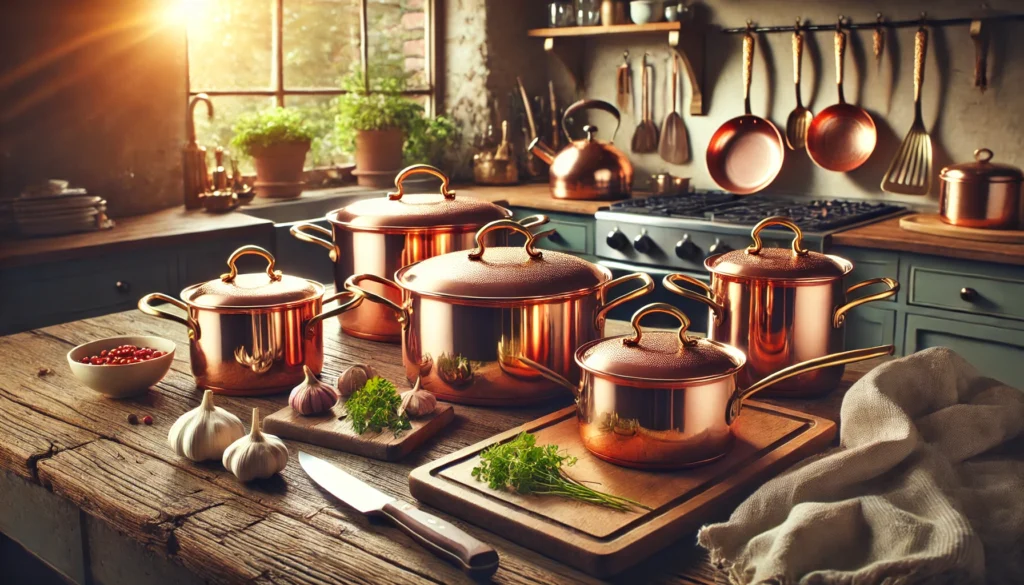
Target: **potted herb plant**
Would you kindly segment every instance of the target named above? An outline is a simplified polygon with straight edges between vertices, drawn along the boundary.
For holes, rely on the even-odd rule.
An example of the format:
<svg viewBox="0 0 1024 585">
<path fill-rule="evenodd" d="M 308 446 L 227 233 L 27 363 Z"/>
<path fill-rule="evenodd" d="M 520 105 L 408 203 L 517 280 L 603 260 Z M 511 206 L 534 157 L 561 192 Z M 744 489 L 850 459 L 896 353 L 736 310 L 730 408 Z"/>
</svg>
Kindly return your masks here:
<svg viewBox="0 0 1024 585">
<path fill-rule="evenodd" d="M 406 164 L 426 163 L 439 168 L 451 175 L 457 162 L 454 150 L 460 138 L 460 132 L 458 127 L 452 119 L 445 116 L 437 116 L 433 118 L 421 118 L 412 125 L 404 146 L 404 156 Z"/>
<path fill-rule="evenodd" d="M 307 122 L 300 111 L 277 107 L 241 116 L 234 127 L 235 135 L 231 142 L 235 149 L 253 158 L 257 176 L 254 186 L 257 195 L 268 197 L 297 197 L 303 191 L 302 173 L 306 156 L 315 137 L 312 126 Z"/>
<path fill-rule="evenodd" d="M 403 147 L 410 130 L 423 116 L 423 107 L 402 94 L 406 84 L 401 78 L 389 77 L 375 81 L 371 92 L 367 92 L 360 74 L 356 73 L 346 77 L 342 84 L 347 93 L 339 96 L 336 123 L 337 138 L 343 149 L 354 154 L 356 168 L 354 172 L 360 185 L 376 187 L 386 187 L 391 185 L 403 162 Z"/>
</svg>

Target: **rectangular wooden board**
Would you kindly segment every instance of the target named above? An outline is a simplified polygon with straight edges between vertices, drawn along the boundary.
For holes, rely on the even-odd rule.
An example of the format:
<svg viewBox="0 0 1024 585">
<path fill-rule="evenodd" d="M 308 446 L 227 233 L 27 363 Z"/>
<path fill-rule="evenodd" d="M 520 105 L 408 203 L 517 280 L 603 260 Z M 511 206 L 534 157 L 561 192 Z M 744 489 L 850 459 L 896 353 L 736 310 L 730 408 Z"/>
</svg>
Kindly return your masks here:
<svg viewBox="0 0 1024 585">
<path fill-rule="evenodd" d="M 455 417 L 452 405 L 439 402 L 431 415 L 410 420 L 412 428 L 404 431 L 396 437 L 392 431 L 386 429 L 379 433 L 367 430 L 361 435 L 356 433 L 348 417 L 341 418 L 345 412 L 343 403 L 339 402 L 326 414 L 315 416 L 301 416 L 288 406 L 266 417 L 263 422 L 263 431 L 282 437 L 386 461 L 398 461 L 448 424 Z"/>
<path fill-rule="evenodd" d="M 533 421 L 415 469 L 410 475 L 410 491 L 416 498 L 599 578 L 617 574 L 641 561 L 709 521 L 725 518 L 737 503 L 766 480 L 800 460 L 827 447 L 835 436 L 837 426 L 830 420 L 763 403 L 748 402 L 733 428 L 737 439 L 729 455 L 714 463 L 686 470 L 666 472 L 643 471 L 621 467 L 599 460 L 584 448 L 578 434 L 575 407 L 569 407 Z M 525 496 L 490 489 L 470 475 L 481 451 L 494 444 L 509 440 L 524 430 L 536 435 L 538 444 L 555 443 L 580 460 L 566 471 L 575 479 L 599 489 L 649 505 L 651 511 L 622 512 L 553 496 Z"/>
</svg>

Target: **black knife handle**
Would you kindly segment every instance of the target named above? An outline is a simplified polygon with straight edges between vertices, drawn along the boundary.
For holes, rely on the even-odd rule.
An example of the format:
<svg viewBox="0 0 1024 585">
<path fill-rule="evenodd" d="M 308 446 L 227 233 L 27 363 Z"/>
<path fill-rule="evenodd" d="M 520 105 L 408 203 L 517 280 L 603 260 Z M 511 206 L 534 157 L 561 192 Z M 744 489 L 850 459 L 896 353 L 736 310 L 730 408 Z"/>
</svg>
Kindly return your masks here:
<svg viewBox="0 0 1024 585">
<path fill-rule="evenodd" d="M 499 563 L 498 553 L 491 547 L 451 524 L 407 503 L 387 503 L 382 509 L 382 513 L 394 522 L 400 528 L 436 555 L 458 566 L 473 578 L 485 578 L 490 576 L 497 570 Z"/>
</svg>

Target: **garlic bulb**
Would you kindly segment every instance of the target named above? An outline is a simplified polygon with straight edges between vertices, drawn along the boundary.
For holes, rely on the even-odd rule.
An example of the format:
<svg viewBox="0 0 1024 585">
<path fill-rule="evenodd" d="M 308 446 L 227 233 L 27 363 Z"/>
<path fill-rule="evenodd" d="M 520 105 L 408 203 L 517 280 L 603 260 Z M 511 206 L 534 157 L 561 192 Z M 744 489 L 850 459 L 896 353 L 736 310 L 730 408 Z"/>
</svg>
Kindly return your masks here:
<svg viewBox="0 0 1024 585">
<path fill-rule="evenodd" d="M 182 456 L 194 461 L 216 460 L 220 459 L 226 447 L 245 434 L 244 426 L 238 417 L 219 407 L 213 405 L 213 391 L 205 390 L 200 406 L 182 415 L 172 426 L 168 434 L 168 441 L 177 456 Z"/>
<path fill-rule="evenodd" d="M 368 365 L 360 365 L 352 366 L 345 370 L 338 380 L 337 385 L 338 392 L 342 398 L 347 398 L 365 385 L 367 381 L 377 376 L 375 369 Z"/>
<path fill-rule="evenodd" d="M 284 469 L 288 460 L 288 451 L 283 441 L 273 435 L 262 433 L 260 428 L 259 408 L 253 408 L 251 432 L 235 441 L 224 451 L 222 462 L 225 468 L 231 472 L 241 481 L 246 482 L 257 478 L 262 479 L 268 478 Z"/>
<path fill-rule="evenodd" d="M 418 418 L 432 413 L 436 409 L 437 399 L 431 392 L 420 389 L 420 379 L 417 378 L 414 388 L 401 394 L 401 404 L 398 410 L 398 415 L 406 414 L 411 418 Z"/>
<path fill-rule="evenodd" d="M 292 390 L 289 397 L 289 404 L 293 410 L 304 416 L 320 414 L 332 408 L 338 402 L 338 396 L 336 392 L 331 386 L 320 381 L 308 367 L 304 365 L 305 380 Z"/>
</svg>

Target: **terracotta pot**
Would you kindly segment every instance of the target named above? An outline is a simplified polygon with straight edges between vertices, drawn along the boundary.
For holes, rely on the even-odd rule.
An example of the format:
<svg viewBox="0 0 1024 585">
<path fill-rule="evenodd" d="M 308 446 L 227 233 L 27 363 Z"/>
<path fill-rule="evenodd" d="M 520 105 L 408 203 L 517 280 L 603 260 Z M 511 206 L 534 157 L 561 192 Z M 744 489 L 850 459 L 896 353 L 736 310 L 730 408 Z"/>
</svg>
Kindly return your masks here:
<svg viewBox="0 0 1024 585">
<path fill-rule="evenodd" d="M 356 169 L 353 174 L 357 177 L 358 184 L 373 187 L 388 187 L 392 182 L 396 174 L 402 167 L 402 155 L 404 139 L 404 132 L 400 129 L 385 129 L 387 130 L 358 131 L 355 140 L 355 159 Z"/>
<path fill-rule="evenodd" d="M 257 179 L 253 186 L 257 196 L 282 198 L 295 197 L 301 194 L 304 187 L 302 175 L 306 154 L 310 148 L 310 142 L 301 142 L 281 143 L 266 147 L 254 147 L 250 153 L 253 158 L 256 169 Z"/>
</svg>

